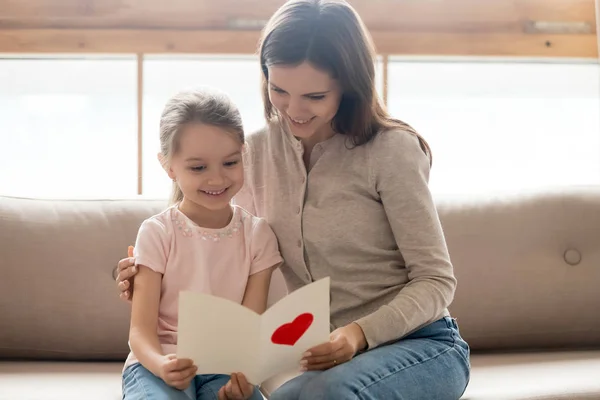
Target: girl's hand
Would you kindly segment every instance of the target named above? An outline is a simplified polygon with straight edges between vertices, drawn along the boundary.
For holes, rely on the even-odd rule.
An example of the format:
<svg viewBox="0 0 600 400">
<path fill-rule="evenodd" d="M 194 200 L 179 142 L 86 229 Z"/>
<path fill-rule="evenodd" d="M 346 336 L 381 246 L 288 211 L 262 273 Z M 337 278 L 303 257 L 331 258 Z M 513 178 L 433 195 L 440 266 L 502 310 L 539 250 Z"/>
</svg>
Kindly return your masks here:
<svg viewBox="0 0 600 400">
<path fill-rule="evenodd" d="M 196 375 L 197 368 L 190 359 L 178 359 L 175 354 L 170 354 L 165 356 L 164 356 L 162 364 L 160 366 L 160 378 L 168 384 L 168 385 L 180 390 L 185 390 L 190 384 Z"/>
<path fill-rule="evenodd" d="M 357 352 L 367 347 L 367 342 L 361 327 L 355 323 L 350 324 L 337 329 L 331 333 L 329 342 L 317 346 L 307 351 L 301 361 L 302 371 L 321 370 L 325 370 L 346 362 L 351 360 L 355 356 Z"/>
<path fill-rule="evenodd" d="M 228 383 L 219 390 L 218 395 L 218 400 L 246 400 L 250 398 L 255 390 L 254 386 L 250 384 L 242 373 L 233 373 Z"/>
<path fill-rule="evenodd" d="M 135 267 L 135 261 L 133 257 L 133 246 L 129 246 L 128 251 L 128 258 L 125 258 L 119 261 L 117 269 L 118 274 L 116 278 L 117 285 L 120 292 L 120 298 L 123 300 L 130 301 L 133 295 L 132 291 L 133 289 L 133 282 L 135 274 L 138 272 L 138 268 Z"/>
</svg>

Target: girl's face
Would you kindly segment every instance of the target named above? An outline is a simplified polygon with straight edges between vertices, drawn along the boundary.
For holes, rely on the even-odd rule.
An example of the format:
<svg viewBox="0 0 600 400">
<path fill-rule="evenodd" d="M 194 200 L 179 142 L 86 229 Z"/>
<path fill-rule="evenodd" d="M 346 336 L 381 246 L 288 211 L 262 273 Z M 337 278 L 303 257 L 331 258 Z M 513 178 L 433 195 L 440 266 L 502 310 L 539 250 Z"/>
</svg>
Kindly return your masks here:
<svg viewBox="0 0 600 400">
<path fill-rule="evenodd" d="M 219 127 L 195 123 L 185 126 L 180 133 L 178 151 L 173 155 L 168 172 L 170 178 L 176 180 L 184 195 L 185 200 L 212 211 L 221 210 L 228 207 L 232 198 L 242 188 L 244 181 L 244 173 L 242 161 L 242 153 L 243 145 L 236 139 L 234 135 Z"/>
<path fill-rule="evenodd" d="M 331 122 L 338 110 L 342 96 L 342 92 L 338 82 L 330 77 L 328 73 L 315 68 L 308 62 L 304 62 L 296 66 L 276 65 L 268 67 L 269 84 L 269 98 L 272 104 L 278 111 L 289 127 L 292 134 L 301 139 L 307 139 L 317 135 L 323 140 L 333 134 Z"/>
</svg>

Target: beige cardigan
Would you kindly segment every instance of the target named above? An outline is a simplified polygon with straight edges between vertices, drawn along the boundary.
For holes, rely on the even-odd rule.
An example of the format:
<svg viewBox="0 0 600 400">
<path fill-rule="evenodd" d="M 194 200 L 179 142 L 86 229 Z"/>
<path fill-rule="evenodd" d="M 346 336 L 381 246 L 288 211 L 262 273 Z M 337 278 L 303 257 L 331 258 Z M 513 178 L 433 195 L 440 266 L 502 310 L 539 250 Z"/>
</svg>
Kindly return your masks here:
<svg viewBox="0 0 600 400">
<path fill-rule="evenodd" d="M 370 348 L 398 339 L 429 323 L 449 314 L 447 309 L 454 296 L 456 281 L 441 226 L 428 185 L 430 165 L 415 136 L 400 130 L 382 132 L 368 144 L 352 148 L 344 135 L 337 135 L 313 148 L 308 174 L 303 161 L 303 148 L 299 141 L 274 122 L 266 128 L 248 137 L 245 158 L 247 177 L 245 188 L 236 196 L 235 202 L 254 214 L 267 220 L 276 234 L 285 263 L 281 268 L 290 291 L 326 276 L 331 277 L 331 318 L 332 330 L 355 321 L 362 327 Z"/>
</svg>

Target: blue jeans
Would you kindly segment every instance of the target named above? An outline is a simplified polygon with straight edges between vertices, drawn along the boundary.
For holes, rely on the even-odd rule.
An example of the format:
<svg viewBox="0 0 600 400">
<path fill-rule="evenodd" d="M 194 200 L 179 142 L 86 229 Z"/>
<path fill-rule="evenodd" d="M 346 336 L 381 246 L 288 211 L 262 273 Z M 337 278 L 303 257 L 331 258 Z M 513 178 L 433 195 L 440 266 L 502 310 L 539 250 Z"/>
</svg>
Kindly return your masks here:
<svg viewBox="0 0 600 400">
<path fill-rule="evenodd" d="M 470 376 L 470 350 L 468 345 L 461 337 L 455 320 L 449 317 L 445 317 L 396 342 L 364 352 L 350 361 L 325 371 L 309 371 L 287 382 L 273 393 L 269 400 L 374 400 L 378 399 L 395 400 L 458 400 L 466 389 Z"/>
<path fill-rule="evenodd" d="M 128 400 L 217 400 L 219 389 L 229 381 L 229 375 L 196 375 L 187 389 L 183 391 L 179 390 L 168 385 L 160 378 L 156 376 L 145 368 L 139 362 L 130 366 L 124 371 L 122 384 L 123 390 L 123 399 Z M 256 387 L 250 400 L 262 400 L 263 398 L 258 389 Z"/>
</svg>

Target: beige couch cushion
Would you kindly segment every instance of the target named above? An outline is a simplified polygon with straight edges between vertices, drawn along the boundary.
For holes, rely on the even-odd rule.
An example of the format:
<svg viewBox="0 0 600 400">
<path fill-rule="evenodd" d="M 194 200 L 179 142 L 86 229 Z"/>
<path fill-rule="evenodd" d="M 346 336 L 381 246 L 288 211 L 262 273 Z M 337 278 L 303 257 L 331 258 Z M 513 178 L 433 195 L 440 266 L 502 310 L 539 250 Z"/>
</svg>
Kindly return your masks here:
<svg viewBox="0 0 600 400">
<path fill-rule="evenodd" d="M 600 187 L 571 187 L 558 190 L 496 199 L 440 203 L 439 209 L 458 283 L 457 291 L 450 311 L 458 320 L 461 332 L 474 350 L 533 348 L 600 347 Z"/>
<path fill-rule="evenodd" d="M 572 352 L 537 354 L 487 355 L 475 355 L 472 360 L 473 368 L 471 381 L 462 400 L 600 400 L 600 380 L 597 375 L 600 370 L 600 351 L 595 352 Z M 121 363 L 14 363 L 0 362 L 0 400 L 41 400 L 117 400 L 121 398 Z M 283 377 L 269 381 L 262 389 L 267 396 L 281 382 Z"/>
<path fill-rule="evenodd" d="M 600 400 L 600 351 L 582 351 L 580 352 L 569 352 L 517 354 L 477 355 L 472 358 L 472 368 L 471 382 L 462 400 Z"/>
<path fill-rule="evenodd" d="M 485 356 L 476 354 L 480 349 L 547 348 L 600 346 L 600 289 L 600 191 L 596 188 L 570 188 L 563 193 L 542 193 L 534 196 L 482 202 L 439 202 L 439 209 L 459 283 L 451 311 L 459 320 L 462 333 L 474 350 L 471 383 L 464 398 L 469 400 L 582 399 L 600 399 L 600 352 Z M 134 240 L 140 221 L 164 208 L 164 202 L 153 200 L 92 201 L 50 201 L 0 197 L 0 313 L 3 325 L 0 331 L 0 359 L 10 357 L 42 359 L 118 360 L 110 364 L 94 365 L 75 363 L 65 365 L 43 364 L 0 363 L 0 399 L 95 399 L 120 398 L 120 373 L 127 348 L 129 306 L 118 299 L 111 270 Z M 280 275 L 269 302 L 282 295 Z M 273 379 L 265 389 L 282 382 Z"/>
<path fill-rule="evenodd" d="M 20 199 L 0 196 L 0 314 L 3 318 L 0 333 L 0 358 L 13 358 L 71 360 L 124 360 L 129 350 L 127 344 L 130 306 L 119 299 L 113 276 L 113 270 L 118 260 L 126 256 L 127 246 L 134 243 L 139 226 L 144 219 L 164 209 L 166 202 L 158 200 L 111 200 L 77 201 Z M 283 296 L 286 287 L 279 273 L 274 276 L 269 303 Z"/>
<path fill-rule="evenodd" d="M 579 351 L 577 352 L 558 352 L 519 354 L 473 355 L 471 380 L 467 389 L 461 400 L 600 400 L 600 351 Z M 297 373 L 288 373 L 273 378 L 262 385 L 263 392 L 267 397 L 278 387 L 288 380 L 297 375 Z"/>
<path fill-rule="evenodd" d="M 600 190 L 596 188 L 569 188 L 563 192 L 547 193 L 497 200 L 465 202 L 438 202 L 440 213 L 459 284 L 451 311 L 458 319 L 462 333 L 473 349 L 547 348 L 600 346 L 600 289 Z M 96 360 L 121 360 L 126 356 L 130 306 L 118 299 L 111 272 L 116 261 L 124 256 L 127 245 L 134 242 L 138 227 L 142 220 L 164 208 L 166 203 L 155 200 L 117 200 L 77 201 L 37 200 L 0 197 L 0 246 L 2 278 L 0 282 L 0 310 L 6 329 L 0 329 L 0 357 Z M 281 296 L 283 284 L 278 276 L 272 290 L 271 301 Z"/>
<path fill-rule="evenodd" d="M 165 202 L 153 201 L 53 201 L 20 199 L 0 197 L 0 246 L 2 278 L 0 282 L 0 301 L 3 326 L 10 329 L 0 329 L 0 357 L 97 360 L 122 359 L 128 352 L 127 340 L 128 334 L 129 306 L 118 298 L 117 289 L 112 277 L 112 270 L 117 260 L 126 255 L 127 244 L 134 242 L 139 224 L 149 215 L 161 209 Z"/>
<path fill-rule="evenodd" d="M 0 362 L 0 400 L 118 400 L 122 399 L 121 378 L 122 363 L 114 362 L 95 363 L 83 362 Z"/>
</svg>

